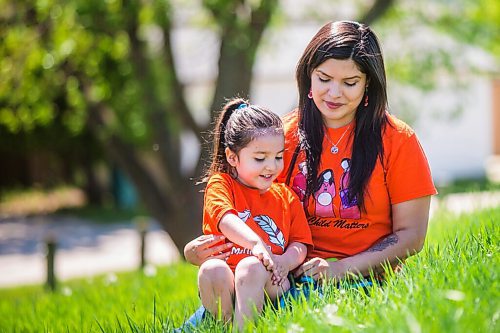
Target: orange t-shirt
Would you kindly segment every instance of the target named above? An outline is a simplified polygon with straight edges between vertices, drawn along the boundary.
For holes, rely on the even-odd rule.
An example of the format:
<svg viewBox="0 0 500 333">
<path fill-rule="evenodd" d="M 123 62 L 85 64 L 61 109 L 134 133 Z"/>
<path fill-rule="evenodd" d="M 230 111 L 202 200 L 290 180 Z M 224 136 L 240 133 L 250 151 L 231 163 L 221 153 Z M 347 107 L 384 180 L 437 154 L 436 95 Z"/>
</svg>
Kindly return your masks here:
<svg viewBox="0 0 500 333">
<path fill-rule="evenodd" d="M 273 183 L 267 192 L 260 194 L 258 190 L 250 188 L 240 183 L 227 174 L 219 173 L 210 177 L 205 192 L 204 200 L 203 229 L 203 234 L 221 234 L 218 225 L 222 217 L 227 213 L 233 213 L 237 215 L 253 230 L 257 233 L 266 244 L 270 246 L 272 253 L 280 255 L 284 253 L 289 243 L 298 242 L 305 244 L 310 248 L 312 247 L 311 235 L 301 203 L 297 195 L 282 183 Z M 238 262 L 251 254 L 250 250 L 235 244 L 227 261 L 228 265 L 234 270 Z"/>
<path fill-rule="evenodd" d="M 321 159 L 318 173 L 319 185 L 304 205 L 313 240 L 314 250 L 308 253 L 308 257 L 334 258 L 340 259 L 357 254 L 367 249 L 380 240 L 392 233 L 391 205 L 437 193 L 433 183 L 427 159 L 413 130 L 403 122 L 388 114 L 388 123 L 383 133 L 384 167 L 378 159 L 368 184 L 365 205 L 366 212 L 360 211 L 356 204 L 357 199 L 349 200 L 347 195 L 348 191 L 350 161 L 355 127 L 347 125 L 341 128 L 334 129 L 328 128 L 326 133 L 329 137 L 324 139 Z M 294 112 L 285 116 L 285 153 L 284 157 L 285 169 L 277 180 L 285 182 L 289 164 L 298 143 L 297 130 L 298 113 Z M 301 151 L 296 161 L 290 182 L 290 186 L 302 199 L 305 188 L 305 153 Z M 337 155 L 330 152 L 333 143 L 339 142 Z"/>
</svg>

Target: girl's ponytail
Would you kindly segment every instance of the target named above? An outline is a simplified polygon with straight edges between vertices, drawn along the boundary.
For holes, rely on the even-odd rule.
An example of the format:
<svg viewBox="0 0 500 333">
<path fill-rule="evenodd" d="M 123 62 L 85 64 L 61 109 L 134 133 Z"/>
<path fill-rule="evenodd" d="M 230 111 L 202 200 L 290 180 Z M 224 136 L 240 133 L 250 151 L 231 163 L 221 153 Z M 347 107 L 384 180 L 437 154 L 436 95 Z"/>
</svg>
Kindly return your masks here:
<svg viewBox="0 0 500 333">
<path fill-rule="evenodd" d="M 205 176 L 203 182 L 208 181 L 208 178 L 215 173 L 219 172 L 230 173 L 229 166 L 226 160 L 225 149 L 227 146 L 225 135 L 226 131 L 226 127 L 229 119 L 234 112 L 237 109 L 249 106 L 249 102 L 241 98 L 236 98 L 228 101 L 224 106 L 218 116 L 213 134 L 213 149 L 211 163 Z"/>
</svg>

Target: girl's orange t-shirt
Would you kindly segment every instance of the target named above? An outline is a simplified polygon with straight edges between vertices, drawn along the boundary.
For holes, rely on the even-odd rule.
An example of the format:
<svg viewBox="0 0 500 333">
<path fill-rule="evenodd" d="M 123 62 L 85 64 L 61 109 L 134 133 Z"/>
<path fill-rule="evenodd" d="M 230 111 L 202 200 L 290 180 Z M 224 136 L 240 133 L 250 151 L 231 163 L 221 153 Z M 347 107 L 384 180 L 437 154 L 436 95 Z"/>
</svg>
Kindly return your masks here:
<svg viewBox="0 0 500 333">
<path fill-rule="evenodd" d="M 415 133 L 408 125 L 387 113 L 388 123 L 383 133 L 384 165 L 378 160 L 368 184 L 365 200 L 366 213 L 359 210 L 356 199 L 349 200 L 348 185 L 354 126 L 347 125 L 341 128 L 334 129 L 328 128 L 326 133 L 329 137 L 324 139 L 322 153 L 318 175 L 318 186 L 307 202 L 303 202 L 312 236 L 314 249 L 307 254 L 309 258 L 315 257 L 340 259 L 354 255 L 366 250 L 380 240 L 392 233 L 391 205 L 425 196 L 436 194 L 428 162 Z M 284 160 L 285 168 L 278 181 L 285 182 L 289 164 L 298 143 L 297 130 L 297 113 L 293 112 L 284 117 L 286 139 Z M 307 172 L 304 161 L 306 154 L 300 151 L 289 184 L 302 200 L 305 189 L 305 176 Z M 337 154 L 331 153 L 332 142 L 336 143 L 340 140 Z"/>
<path fill-rule="evenodd" d="M 238 215 L 250 228 L 256 232 L 271 249 L 272 253 L 280 255 L 284 253 L 288 245 L 292 242 L 299 242 L 305 244 L 309 250 L 312 246 L 311 233 L 300 201 L 296 194 L 285 185 L 281 183 L 274 183 L 268 191 L 262 194 L 258 190 L 250 188 L 240 183 L 227 174 L 222 173 L 211 176 L 205 189 L 203 221 L 203 233 L 221 235 L 218 225 L 223 216 L 229 212 Z M 236 244 L 230 250 L 231 254 L 226 262 L 234 270 L 238 262 L 251 254 L 250 250 Z"/>
</svg>

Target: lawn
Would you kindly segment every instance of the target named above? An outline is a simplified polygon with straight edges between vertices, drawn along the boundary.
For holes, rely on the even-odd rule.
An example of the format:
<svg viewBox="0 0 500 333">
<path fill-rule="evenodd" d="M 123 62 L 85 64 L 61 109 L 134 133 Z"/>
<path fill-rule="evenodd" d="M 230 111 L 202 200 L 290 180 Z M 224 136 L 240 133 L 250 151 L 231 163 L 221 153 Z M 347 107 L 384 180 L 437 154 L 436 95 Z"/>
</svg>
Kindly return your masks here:
<svg viewBox="0 0 500 333">
<path fill-rule="evenodd" d="M 500 208 L 456 217 L 447 213 L 436 214 L 430 224 L 428 237 L 424 251 L 409 260 L 401 272 L 389 277 L 385 285 L 368 290 L 326 288 L 324 298 L 314 297 L 308 302 L 296 302 L 291 309 L 278 312 L 267 310 L 258 322 L 247 327 L 247 332 L 413 332 L 499 332 L 500 302 L 499 274 Z M 57 292 L 51 293 L 38 286 L 9 289 L 0 289 L 0 332 L 166 332 L 178 325 L 199 305 L 196 286 L 196 268 L 187 264 L 178 264 L 141 272 L 107 275 L 84 280 L 75 280 L 61 284 Z M 223 331 L 222 325 L 208 321 L 201 331 Z"/>
</svg>

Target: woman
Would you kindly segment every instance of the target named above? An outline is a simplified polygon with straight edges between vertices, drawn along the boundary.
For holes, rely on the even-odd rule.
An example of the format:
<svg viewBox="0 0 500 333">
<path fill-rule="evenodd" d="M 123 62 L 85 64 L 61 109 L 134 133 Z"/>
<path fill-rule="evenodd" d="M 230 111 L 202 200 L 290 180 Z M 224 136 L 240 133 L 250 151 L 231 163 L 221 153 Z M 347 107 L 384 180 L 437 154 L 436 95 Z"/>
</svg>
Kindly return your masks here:
<svg viewBox="0 0 500 333">
<path fill-rule="evenodd" d="M 415 134 L 411 128 L 387 112 L 386 78 L 382 54 L 377 37 L 368 26 L 350 21 L 341 21 L 325 24 L 310 41 L 297 65 L 296 76 L 299 92 L 299 104 L 297 109 L 284 117 L 286 137 L 285 171 L 278 179 L 292 185 L 295 171 L 300 163 L 306 162 L 306 186 L 303 206 L 306 212 L 314 243 L 314 250 L 308 254 L 308 258 L 295 272 L 296 276 L 311 276 L 316 280 L 321 277 L 341 279 L 349 273 L 368 276 L 370 271 L 383 272 L 382 265 L 387 261 L 394 265 L 421 250 L 426 236 L 431 195 L 436 194 L 427 160 Z M 185 258 L 197 266 L 211 256 L 224 257 L 222 246 L 211 248 L 218 240 L 202 236 L 188 243 L 185 248 Z M 334 190 L 327 192 L 333 197 L 331 214 L 316 213 L 318 190 L 325 181 L 325 171 L 334 178 L 329 183 L 342 185 L 342 194 Z M 344 214 L 339 211 L 346 207 L 345 203 L 356 204 L 355 214 Z M 347 188 L 345 183 L 345 159 L 349 159 Z"/>
</svg>

